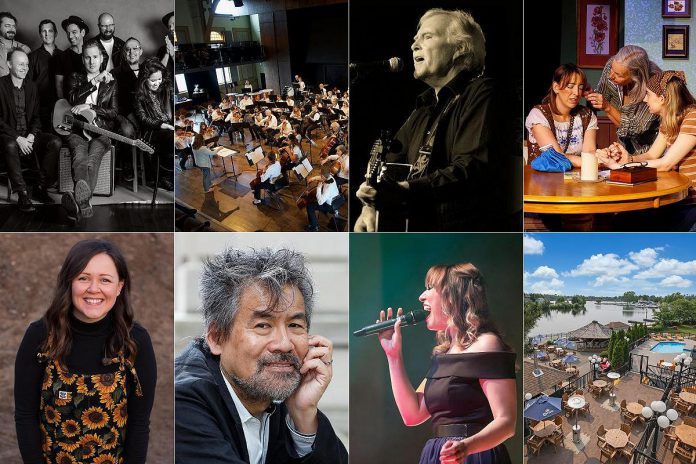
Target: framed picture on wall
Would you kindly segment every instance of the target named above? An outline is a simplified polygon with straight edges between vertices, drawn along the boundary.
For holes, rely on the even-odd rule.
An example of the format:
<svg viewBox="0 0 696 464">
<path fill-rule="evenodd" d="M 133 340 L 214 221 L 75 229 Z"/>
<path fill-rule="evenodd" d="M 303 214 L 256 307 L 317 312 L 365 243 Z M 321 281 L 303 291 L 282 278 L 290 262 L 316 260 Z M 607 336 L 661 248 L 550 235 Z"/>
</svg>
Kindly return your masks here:
<svg viewBox="0 0 696 464">
<path fill-rule="evenodd" d="M 679 58 L 688 59 L 689 53 L 689 25 L 663 25 L 663 41 L 662 54 L 663 58 Z"/>
<path fill-rule="evenodd" d="M 662 0 L 662 17 L 671 18 L 691 18 L 691 0 Z"/>
<path fill-rule="evenodd" d="M 577 0 L 577 9 L 578 26 L 577 31 L 577 51 L 578 55 L 577 62 L 578 66 L 588 68 L 603 68 L 607 60 L 617 52 L 618 46 L 618 0 Z"/>
</svg>

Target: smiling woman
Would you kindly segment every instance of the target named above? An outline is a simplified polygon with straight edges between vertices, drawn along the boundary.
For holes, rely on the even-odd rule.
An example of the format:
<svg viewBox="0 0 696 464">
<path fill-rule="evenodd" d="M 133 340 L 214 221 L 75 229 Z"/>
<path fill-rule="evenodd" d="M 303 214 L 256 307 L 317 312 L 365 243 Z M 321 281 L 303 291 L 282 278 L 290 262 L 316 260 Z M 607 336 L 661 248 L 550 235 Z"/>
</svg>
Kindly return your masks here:
<svg viewBox="0 0 696 464">
<path fill-rule="evenodd" d="M 83 240 L 73 246 L 62 265 L 52 302 L 42 319 L 30 324 L 18 351 L 15 369 L 15 414 L 18 442 L 24 462 L 83 462 L 88 458 L 106 462 L 145 463 L 149 436 L 149 418 L 152 407 L 157 374 L 153 348 L 147 331 L 135 322 L 130 300 L 130 275 L 123 255 L 113 243 L 103 240 Z M 81 429 L 90 431 L 88 435 L 77 433 Z"/>
</svg>

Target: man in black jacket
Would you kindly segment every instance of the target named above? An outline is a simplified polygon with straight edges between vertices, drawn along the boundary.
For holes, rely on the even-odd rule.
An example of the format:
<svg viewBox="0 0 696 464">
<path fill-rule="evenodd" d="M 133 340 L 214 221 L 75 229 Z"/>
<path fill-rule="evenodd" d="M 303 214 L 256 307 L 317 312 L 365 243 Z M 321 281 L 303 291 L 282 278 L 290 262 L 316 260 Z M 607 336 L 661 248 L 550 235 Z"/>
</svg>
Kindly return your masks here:
<svg viewBox="0 0 696 464">
<path fill-rule="evenodd" d="M 101 70 L 103 56 L 96 40 L 90 40 L 85 43 L 82 50 L 83 64 L 86 72 L 74 73 L 70 76 L 68 91 L 69 103 L 74 106 L 71 111 L 77 115 L 90 110 L 97 114 L 94 124 L 110 131 L 114 131 L 118 110 L 117 83 L 109 73 Z M 108 137 L 92 133 L 89 142 L 84 135 L 73 133 L 66 138 L 72 153 L 73 178 L 75 182 L 74 193 L 67 193 L 63 195 L 62 203 L 68 213 L 69 218 L 79 221 L 80 217 L 87 218 L 92 217 L 93 212 L 90 200 L 96 186 L 99 169 L 103 157 L 111 145 Z"/>
<path fill-rule="evenodd" d="M 308 333 L 313 303 L 313 288 L 303 255 L 290 250 L 247 250 L 229 249 L 205 261 L 200 283 L 206 327 L 206 336 L 191 343 L 175 360 L 176 462 L 189 464 L 204 463 L 252 464 L 275 463 L 347 463 L 347 453 L 328 420 L 316 407 L 332 378 L 332 343 L 324 337 Z"/>
<path fill-rule="evenodd" d="M 36 85 L 26 78 L 29 67 L 28 55 L 21 49 L 14 49 L 8 53 L 8 66 L 11 74 L 0 78 L 0 153 L 4 154 L 12 186 L 18 193 L 18 202 L 20 210 L 29 212 L 34 210 L 21 170 L 20 156 L 28 156 L 41 157 L 39 173 L 40 183 L 33 197 L 44 203 L 54 203 L 46 190 L 56 179 L 58 153 L 61 146 L 60 139 L 56 136 L 41 131 L 41 123 L 39 113 L 39 96 Z"/>
<path fill-rule="evenodd" d="M 113 16 L 108 13 L 102 13 L 98 19 L 99 34 L 93 38 L 97 40 L 104 57 L 103 70 L 109 71 L 119 66 L 123 57 L 122 52 L 125 42 L 120 38 L 115 35 L 115 25 Z"/>
</svg>

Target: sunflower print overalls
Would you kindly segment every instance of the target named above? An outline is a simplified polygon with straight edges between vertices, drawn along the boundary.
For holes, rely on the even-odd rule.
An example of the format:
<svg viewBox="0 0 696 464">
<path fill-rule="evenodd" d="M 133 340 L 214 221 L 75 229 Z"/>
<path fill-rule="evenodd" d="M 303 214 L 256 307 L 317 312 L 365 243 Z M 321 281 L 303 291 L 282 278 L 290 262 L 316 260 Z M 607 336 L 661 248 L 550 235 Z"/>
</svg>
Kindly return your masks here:
<svg viewBox="0 0 696 464">
<path fill-rule="evenodd" d="M 105 365 L 118 364 L 118 370 L 112 373 L 96 374 L 71 374 L 63 368 L 57 360 L 46 358 L 45 354 L 38 353 L 39 362 L 47 362 L 41 387 L 40 414 L 40 425 L 43 441 L 43 453 L 46 464 L 75 464 L 79 463 L 104 464 L 120 464 L 124 462 L 123 456 L 127 418 L 127 403 L 129 392 L 127 377 L 127 371 L 131 373 L 135 382 L 135 395 L 143 396 L 133 364 L 121 354 L 114 358 L 106 358 L 102 361 Z"/>
</svg>

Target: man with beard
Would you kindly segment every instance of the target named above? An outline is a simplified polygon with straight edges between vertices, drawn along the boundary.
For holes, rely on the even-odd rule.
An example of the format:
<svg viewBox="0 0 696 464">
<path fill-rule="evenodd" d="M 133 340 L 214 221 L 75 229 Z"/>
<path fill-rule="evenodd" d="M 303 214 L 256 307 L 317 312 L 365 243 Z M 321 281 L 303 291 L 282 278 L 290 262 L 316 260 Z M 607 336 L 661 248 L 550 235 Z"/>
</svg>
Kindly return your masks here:
<svg viewBox="0 0 696 464">
<path fill-rule="evenodd" d="M 68 83 L 69 77 L 74 73 L 78 73 L 83 71 L 82 57 L 83 45 L 85 35 L 89 32 L 89 28 L 83 20 L 79 17 L 72 15 L 70 17 L 62 21 L 61 25 L 66 33 L 71 46 L 56 56 L 56 74 L 55 78 L 56 86 L 56 91 L 58 99 L 62 99 L 67 97 Z"/>
<path fill-rule="evenodd" d="M 268 249 L 254 250 L 227 249 L 204 262 L 200 285 L 206 335 L 190 344 L 175 360 L 176 463 L 183 463 L 326 463 L 336 464 L 347 463 L 347 453 L 328 420 L 316 407 L 332 378 L 332 343 L 324 337 L 308 332 L 314 301 L 314 290 L 304 257 L 299 253 L 285 249 L 276 251 Z"/>
<path fill-rule="evenodd" d="M 120 65 L 122 57 L 122 50 L 125 44 L 123 40 L 115 35 L 115 23 L 112 15 L 108 13 L 102 13 L 98 19 L 99 34 L 93 38 L 97 39 L 106 62 L 105 70 L 110 71 Z"/>
<path fill-rule="evenodd" d="M 20 49 L 29 54 L 31 50 L 26 45 L 14 40 L 16 33 L 16 19 L 10 12 L 0 12 L 0 77 L 8 75 L 9 71 L 7 60 L 7 56 L 10 51 L 14 49 Z"/>
<path fill-rule="evenodd" d="M 41 96 L 40 103 L 40 115 L 42 127 L 44 131 L 52 131 L 52 125 L 51 116 L 54 105 L 57 100 L 55 82 L 55 62 L 54 58 L 62 51 L 55 46 L 55 41 L 57 30 L 56 25 L 52 20 L 44 19 L 39 23 L 39 31 L 42 43 L 38 48 L 29 54 L 30 69 L 29 74 L 31 80 L 36 83 Z"/>
<path fill-rule="evenodd" d="M 28 55 L 22 49 L 15 49 L 8 54 L 9 75 L 0 78 L 0 152 L 4 155 L 8 169 L 10 182 L 18 194 L 18 204 L 21 211 L 29 212 L 34 210 L 21 170 L 20 156 L 33 156 L 37 159 L 41 158 L 39 173 L 40 184 L 34 193 L 34 197 L 44 203 L 55 203 L 48 194 L 47 189 L 56 179 L 58 153 L 62 144 L 57 136 L 42 131 L 39 115 L 39 97 L 36 85 L 26 78 L 29 66 Z"/>
</svg>

